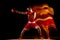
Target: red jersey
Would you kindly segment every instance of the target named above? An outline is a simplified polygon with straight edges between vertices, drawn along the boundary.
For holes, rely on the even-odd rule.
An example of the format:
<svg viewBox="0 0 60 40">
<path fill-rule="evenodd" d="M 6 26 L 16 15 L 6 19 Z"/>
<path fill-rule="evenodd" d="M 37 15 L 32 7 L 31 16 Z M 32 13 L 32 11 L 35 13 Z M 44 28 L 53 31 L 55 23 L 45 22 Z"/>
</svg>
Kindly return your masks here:
<svg viewBox="0 0 60 40">
<path fill-rule="evenodd" d="M 29 11 L 25 13 L 28 15 L 28 21 L 32 21 L 30 22 L 34 21 L 34 12 L 32 12 Z"/>
</svg>

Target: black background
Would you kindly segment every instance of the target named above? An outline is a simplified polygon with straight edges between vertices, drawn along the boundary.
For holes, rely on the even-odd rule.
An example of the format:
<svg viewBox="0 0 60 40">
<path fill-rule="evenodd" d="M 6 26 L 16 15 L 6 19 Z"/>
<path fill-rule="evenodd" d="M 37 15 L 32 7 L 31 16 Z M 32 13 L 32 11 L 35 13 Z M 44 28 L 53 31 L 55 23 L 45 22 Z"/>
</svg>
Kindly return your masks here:
<svg viewBox="0 0 60 40">
<path fill-rule="evenodd" d="M 60 14 L 59 16 L 60 12 L 59 8 L 60 10 L 59 0 L 1 0 L 0 3 L 0 38 L 4 39 L 2 38 L 6 39 L 10 39 L 8 38 L 14 39 L 19 37 L 20 33 L 27 22 L 27 15 L 23 15 L 14 13 L 11 12 L 11 9 L 14 8 L 20 11 L 26 11 L 27 6 L 28 7 L 36 4 L 47 3 L 52 7 L 54 8 L 55 13 L 54 18 L 56 25 L 56 26 L 58 30 L 58 35 L 57 39 L 60 35 L 59 36 L 60 30 Z"/>
</svg>

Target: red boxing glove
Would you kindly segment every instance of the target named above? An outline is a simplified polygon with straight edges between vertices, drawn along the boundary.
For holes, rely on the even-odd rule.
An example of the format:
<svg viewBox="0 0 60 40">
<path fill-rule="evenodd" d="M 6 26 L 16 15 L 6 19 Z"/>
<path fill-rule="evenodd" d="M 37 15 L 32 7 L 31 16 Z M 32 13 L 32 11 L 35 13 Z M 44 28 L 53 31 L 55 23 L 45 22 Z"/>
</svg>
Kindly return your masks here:
<svg viewBox="0 0 60 40">
<path fill-rule="evenodd" d="M 17 11 L 15 9 L 11 9 L 12 14 L 13 13 Z"/>
</svg>

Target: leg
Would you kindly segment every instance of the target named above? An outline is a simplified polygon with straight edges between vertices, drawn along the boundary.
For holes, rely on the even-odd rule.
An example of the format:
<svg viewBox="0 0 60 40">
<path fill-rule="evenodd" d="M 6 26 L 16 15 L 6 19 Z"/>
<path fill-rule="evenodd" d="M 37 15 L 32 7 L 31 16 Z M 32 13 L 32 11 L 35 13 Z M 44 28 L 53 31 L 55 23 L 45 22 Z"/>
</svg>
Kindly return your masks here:
<svg viewBox="0 0 60 40">
<path fill-rule="evenodd" d="M 43 34 L 42 36 L 41 28 L 38 26 L 36 26 L 35 29 L 37 29 L 38 32 L 41 37 L 42 40 L 43 38 Z"/>
<path fill-rule="evenodd" d="M 42 26 L 46 33 L 49 40 L 50 40 L 49 30 L 47 26 L 45 27 L 44 25 Z"/>
<path fill-rule="evenodd" d="M 28 29 L 24 28 L 21 33 L 20 35 L 21 39 L 24 34 Z"/>
<path fill-rule="evenodd" d="M 19 40 L 23 38 L 22 37 L 24 34 L 28 29 L 24 28 L 21 33 L 19 39 Z"/>
<path fill-rule="evenodd" d="M 57 29 L 56 26 L 52 25 L 49 25 L 49 27 L 51 38 L 53 38 L 57 36 L 58 34 L 57 35 L 58 31 Z M 54 35 L 55 35 L 55 36 L 54 37 Z"/>
<path fill-rule="evenodd" d="M 45 29 L 48 39 L 50 39 L 49 30 L 48 28 Z"/>
<path fill-rule="evenodd" d="M 30 29 L 30 24 L 28 22 L 27 24 L 22 31 L 20 35 L 19 40 L 23 38 L 22 37 L 26 31 Z"/>
</svg>

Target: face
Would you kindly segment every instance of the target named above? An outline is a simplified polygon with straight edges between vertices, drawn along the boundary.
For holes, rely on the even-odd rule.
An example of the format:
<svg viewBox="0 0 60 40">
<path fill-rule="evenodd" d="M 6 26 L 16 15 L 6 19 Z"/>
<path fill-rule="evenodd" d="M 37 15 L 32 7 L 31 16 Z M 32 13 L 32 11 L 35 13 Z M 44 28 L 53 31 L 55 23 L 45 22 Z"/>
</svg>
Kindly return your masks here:
<svg viewBox="0 0 60 40">
<path fill-rule="evenodd" d="M 28 11 L 32 12 L 32 8 L 27 8 Z"/>
</svg>

